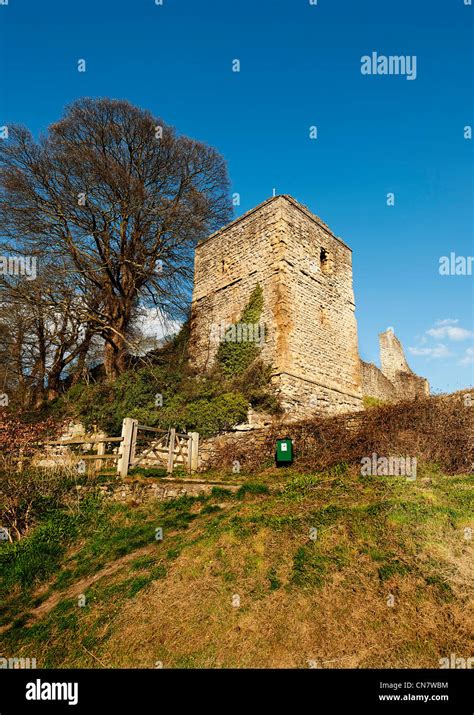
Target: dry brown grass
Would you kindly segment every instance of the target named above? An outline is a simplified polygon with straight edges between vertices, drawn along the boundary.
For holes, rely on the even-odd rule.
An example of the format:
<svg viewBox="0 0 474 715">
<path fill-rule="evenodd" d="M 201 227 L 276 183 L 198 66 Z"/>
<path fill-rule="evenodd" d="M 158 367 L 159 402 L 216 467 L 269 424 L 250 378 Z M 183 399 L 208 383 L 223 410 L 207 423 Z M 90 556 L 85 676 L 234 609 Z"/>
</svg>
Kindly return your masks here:
<svg viewBox="0 0 474 715">
<path fill-rule="evenodd" d="M 260 532 L 253 541 L 243 544 L 223 538 L 218 545 L 225 550 L 227 566 L 236 576 L 233 584 L 226 585 L 217 558 L 210 559 L 207 549 L 195 548 L 179 559 L 165 583 L 154 583 L 146 592 L 124 605 L 106 649 L 107 659 L 117 667 L 151 667 L 160 659 L 165 667 L 304 668 L 316 664 L 320 667 L 437 667 L 440 654 L 472 652 L 473 643 L 470 634 L 470 615 L 461 603 L 440 603 L 433 594 L 419 595 L 425 584 L 419 577 L 395 577 L 385 586 L 378 585 L 374 567 L 368 558 L 359 558 L 342 574 L 335 574 L 322 589 L 306 591 L 280 589 L 271 593 L 263 587 L 267 566 L 278 562 L 278 577 L 287 582 L 291 573 L 292 545 L 280 539 L 269 540 L 266 533 Z M 387 608 L 386 597 L 392 591 L 397 601 L 394 608 Z M 245 564 L 251 560 L 258 562 L 253 574 L 246 573 Z M 241 596 L 241 608 L 232 607 L 232 596 L 235 592 Z"/>
</svg>

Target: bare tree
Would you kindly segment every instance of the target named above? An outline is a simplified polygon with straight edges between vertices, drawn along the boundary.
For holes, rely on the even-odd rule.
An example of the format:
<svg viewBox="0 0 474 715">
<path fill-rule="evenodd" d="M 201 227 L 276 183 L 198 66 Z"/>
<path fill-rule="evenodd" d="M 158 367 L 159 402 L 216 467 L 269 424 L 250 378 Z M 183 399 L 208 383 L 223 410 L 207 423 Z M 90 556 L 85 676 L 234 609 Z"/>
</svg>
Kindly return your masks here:
<svg viewBox="0 0 474 715">
<path fill-rule="evenodd" d="M 18 404 L 40 406 L 45 399 L 52 400 L 59 396 L 66 368 L 74 374 L 77 370 L 81 375 L 93 339 L 99 330 L 88 318 L 88 306 L 93 302 L 90 295 L 87 300 L 77 291 L 71 270 L 57 263 L 49 266 L 44 265 L 39 277 L 31 282 L 15 276 L 0 276 L 0 325 L 3 338 L 0 353 L 3 357 L 4 371 L 4 384 L 8 384 L 10 397 L 14 395 Z"/>
<path fill-rule="evenodd" d="M 27 128 L 10 127 L 8 141 L 0 143 L 0 218 L 5 236 L 26 251 L 44 254 L 47 264 L 53 255 L 59 264 L 67 263 L 73 270 L 76 291 L 82 298 L 88 325 L 105 340 L 104 364 L 107 377 L 114 378 L 126 368 L 127 339 L 135 309 L 139 303 L 155 304 L 165 313 L 174 314 L 187 308 L 194 246 L 199 239 L 218 227 L 230 217 L 226 163 L 213 148 L 177 134 L 161 120 L 125 101 L 86 98 L 73 103 L 60 121 L 50 127 L 47 135 L 35 143 Z"/>
</svg>

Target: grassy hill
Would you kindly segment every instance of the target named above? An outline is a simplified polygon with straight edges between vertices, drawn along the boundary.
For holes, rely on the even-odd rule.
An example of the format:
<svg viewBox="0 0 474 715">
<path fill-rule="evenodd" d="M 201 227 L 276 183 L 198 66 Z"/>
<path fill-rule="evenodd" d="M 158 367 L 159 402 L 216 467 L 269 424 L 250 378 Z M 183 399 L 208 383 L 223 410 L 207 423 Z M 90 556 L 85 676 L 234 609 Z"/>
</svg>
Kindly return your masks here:
<svg viewBox="0 0 474 715">
<path fill-rule="evenodd" d="M 420 464 L 415 482 L 401 477 L 361 477 L 358 470 L 342 464 L 320 473 L 269 469 L 253 474 L 219 474 L 222 479 L 243 484 L 236 495 L 217 487 L 209 498 L 183 498 L 169 502 L 150 502 L 137 506 L 111 503 L 93 495 L 54 512 L 45 508 L 37 525 L 20 542 L 0 544 L 2 618 L 1 623 L 0 656 L 37 658 L 38 667 L 278 667 L 439 667 L 438 659 L 453 653 L 467 658 L 474 650 L 468 596 L 473 573 L 473 544 L 468 527 L 472 527 L 472 475 L 444 476 L 436 467 Z M 156 540 L 156 528 L 163 528 L 164 540 Z"/>
</svg>

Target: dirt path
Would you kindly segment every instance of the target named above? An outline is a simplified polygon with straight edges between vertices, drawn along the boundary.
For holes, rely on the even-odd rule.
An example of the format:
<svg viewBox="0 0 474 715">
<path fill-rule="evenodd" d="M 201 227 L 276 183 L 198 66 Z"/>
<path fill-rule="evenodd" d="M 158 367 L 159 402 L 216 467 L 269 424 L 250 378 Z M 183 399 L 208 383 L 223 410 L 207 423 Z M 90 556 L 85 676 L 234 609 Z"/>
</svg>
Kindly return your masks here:
<svg viewBox="0 0 474 715">
<path fill-rule="evenodd" d="M 156 550 L 156 544 L 151 544 L 134 551 L 110 563 L 99 571 L 89 577 L 85 577 L 76 582 L 63 591 L 56 591 L 37 607 L 27 612 L 29 616 L 26 626 L 29 626 L 43 616 L 48 614 L 61 600 L 77 597 L 92 585 L 103 578 L 112 575 L 121 569 L 125 565 L 141 556 L 149 554 Z M 13 624 L 8 624 L 0 627 L 0 635 L 10 629 Z M 33 597 L 37 597 L 44 592 L 44 585 L 33 594 Z"/>
</svg>

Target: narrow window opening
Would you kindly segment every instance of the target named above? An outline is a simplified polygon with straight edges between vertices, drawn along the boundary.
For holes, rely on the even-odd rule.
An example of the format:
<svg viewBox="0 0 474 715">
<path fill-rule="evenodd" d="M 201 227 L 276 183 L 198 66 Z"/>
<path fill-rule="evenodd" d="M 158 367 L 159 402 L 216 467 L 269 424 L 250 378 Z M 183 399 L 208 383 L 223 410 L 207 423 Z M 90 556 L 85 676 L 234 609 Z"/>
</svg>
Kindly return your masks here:
<svg viewBox="0 0 474 715">
<path fill-rule="evenodd" d="M 320 263 L 321 271 L 325 273 L 329 272 L 329 255 L 327 251 L 323 248 L 321 248 L 320 253 Z"/>
</svg>

